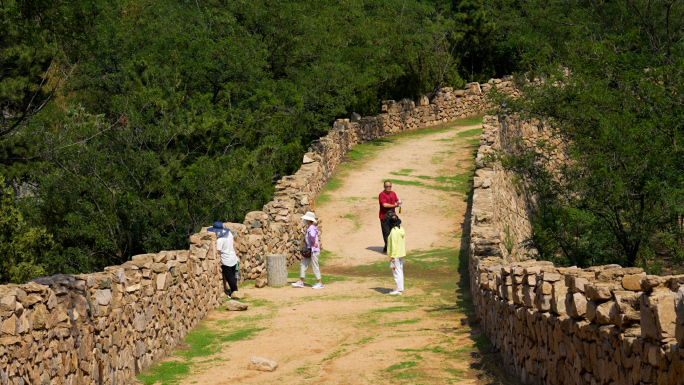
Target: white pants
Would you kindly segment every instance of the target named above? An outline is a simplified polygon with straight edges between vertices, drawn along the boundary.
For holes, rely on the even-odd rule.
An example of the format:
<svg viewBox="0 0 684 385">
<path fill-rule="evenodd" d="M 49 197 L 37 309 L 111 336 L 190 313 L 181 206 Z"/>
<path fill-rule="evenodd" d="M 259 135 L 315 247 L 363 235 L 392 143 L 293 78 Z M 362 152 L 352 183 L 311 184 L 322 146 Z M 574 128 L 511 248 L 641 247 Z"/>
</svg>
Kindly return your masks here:
<svg viewBox="0 0 684 385">
<path fill-rule="evenodd" d="M 403 257 L 401 258 L 395 258 L 394 263 L 390 262 L 390 268 L 393 268 L 393 274 L 396 284 L 396 291 L 404 292 L 404 285 L 403 262 Z"/>
<path fill-rule="evenodd" d="M 313 252 L 312 250 L 311 258 L 304 258 L 301 260 L 300 271 L 300 276 L 302 279 L 305 278 L 305 273 L 309 266 L 309 264 L 312 264 L 313 271 L 315 276 L 317 280 L 321 280 L 321 276 L 319 268 L 319 264 L 318 260 L 320 255 L 320 251 Z"/>
</svg>

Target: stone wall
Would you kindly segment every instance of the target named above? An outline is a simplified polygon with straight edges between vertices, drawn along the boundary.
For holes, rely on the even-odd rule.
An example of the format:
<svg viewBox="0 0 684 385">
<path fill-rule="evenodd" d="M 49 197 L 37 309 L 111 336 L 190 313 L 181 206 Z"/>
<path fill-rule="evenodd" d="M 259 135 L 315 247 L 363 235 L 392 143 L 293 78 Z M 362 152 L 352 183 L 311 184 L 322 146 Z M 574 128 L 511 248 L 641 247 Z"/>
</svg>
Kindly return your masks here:
<svg viewBox="0 0 684 385">
<path fill-rule="evenodd" d="M 219 306 L 225 297 L 213 233 L 201 232 L 190 237 L 190 249 L 135 256 L 123 265 L 107 267 L 104 272 L 74 276 L 62 275 L 37 279 L 27 284 L 0 286 L 0 385 L 51 384 L 92 384 L 123 385 L 135 382 L 135 375 L 160 358 L 170 353 L 182 338 L 211 310 Z M 507 80 L 492 79 L 488 84 L 469 83 L 465 90 L 441 89 L 430 102 L 424 95 L 417 104 L 409 100 L 383 102 L 383 112 L 380 116 L 337 120 L 329 134 L 313 143 L 296 173 L 277 182 L 274 200 L 264 205 L 263 210 L 247 213 L 243 223 L 226 223 L 233 233 L 243 279 L 254 279 L 265 275 L 267 254 L 287 254 L 289 264 L 296 263 L 304 226 L 299 218 L 305 212 L 314 209 L 313 202 L 353 145 L 403 131 L 431 126 L 444 122 L 483 113 L 487 105 L 486 96 L 492 86 L 506 92 L 516 92 Z"/>
<path fill-rule="evenodd" d="M 0 286 L 0 315 L 2 322 L 2 335 L 0 339 L 0 384 L 130 384 L 138 372 L 149 365 L 153 360 L 165 355 L 201 320 L 208 311 L 218 306 L 224 294 L 221 282 L 217 279 L 220 269 L 215 250 L 215 235 L 207 233 L 191 236 L 190 250 L 138 255 L 124 265 L 108 267 L 104 272 L 74 276 L 62 275 L 37 279 L 27 284 Z"/>
<path fill-rule="evenodd" d="M 519 151 L 521 146 L 538 139 L 551 139 L 539 122 L 522 122 L 514 117 L 486 116 L 477 162 L 471 222 L 470 267 L 472 294 L 479 321 L 495 347 L 501 351 L 506 366 L 524 382 L 534 384 L 684 384 L 684 346 L 684 309 L 684 276 L 648 276 L 639 268 L 623 268 L 616 265 L 600 266 L 585 269 L 555 267 L 552 263 L 534 260 L 535 251 L 526 249 L 521 245 L 531 232 L 528 216 L 533 198 L 527 195 L 519 180 L 487 157 L 493 150 Z M 559 140 L 556 152 L 549 155 L 549 166 L 568 160 Z"/>
</svg>

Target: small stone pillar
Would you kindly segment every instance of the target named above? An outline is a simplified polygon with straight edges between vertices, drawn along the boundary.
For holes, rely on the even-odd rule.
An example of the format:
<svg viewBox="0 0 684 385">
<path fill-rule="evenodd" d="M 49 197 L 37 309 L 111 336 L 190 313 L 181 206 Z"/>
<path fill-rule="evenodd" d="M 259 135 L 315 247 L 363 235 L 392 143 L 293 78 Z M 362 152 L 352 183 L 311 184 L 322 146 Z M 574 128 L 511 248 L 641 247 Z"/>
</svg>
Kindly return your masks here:
<svg viewBox="0 0 684 385">
<path fill-rule="evenodd" d="M 276 287 L 283 286 L 287 285 L 287 258 L 285 254 L 271 254 L 266 256 L 267 262 L 266 266 L 267 272 L 267 282 L 268 286 Z"/>
</svg>

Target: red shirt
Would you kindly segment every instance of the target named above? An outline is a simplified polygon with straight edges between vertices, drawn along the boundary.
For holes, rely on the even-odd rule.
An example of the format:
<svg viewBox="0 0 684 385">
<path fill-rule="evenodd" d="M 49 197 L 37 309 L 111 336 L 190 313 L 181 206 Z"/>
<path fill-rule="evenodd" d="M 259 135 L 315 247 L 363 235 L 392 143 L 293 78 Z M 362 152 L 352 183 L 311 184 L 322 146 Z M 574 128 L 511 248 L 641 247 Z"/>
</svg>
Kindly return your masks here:
<svg viewBox="0 0 684 385">
<path fill-rule="evenodd" d="M 382 191 L 379 195 L 379 206 L 380 204 L 379 218 L 382 220 L 386 219 L 385 218 L 385 214 L 389 208 L 383 207 L 383 203 L 394 204 L 396 204 L 398 200 L 397 196 L 394 191 L 391 191 L 389 195 L 384 191 Z"/>
</svg>

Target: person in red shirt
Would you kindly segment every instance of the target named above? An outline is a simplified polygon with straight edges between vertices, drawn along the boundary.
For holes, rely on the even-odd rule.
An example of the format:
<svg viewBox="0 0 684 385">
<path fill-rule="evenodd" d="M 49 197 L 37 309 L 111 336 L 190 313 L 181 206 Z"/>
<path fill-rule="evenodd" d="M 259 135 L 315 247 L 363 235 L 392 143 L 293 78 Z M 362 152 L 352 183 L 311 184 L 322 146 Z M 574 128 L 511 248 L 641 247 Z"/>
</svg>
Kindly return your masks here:
<svg viewBox="0 0 684 385">
<path fill-rule="evenodd" d="M 395 192 L 392 191 L 392 185 L 391 181 L 387 180 L 384 183 L 384 190 L 379 195 L 379 207 L 380 205 L 379 215 L 384 243 L 383 253 L 387 251 L 387 239 L 391 230 L 391 226 L 386 219 L 385 215 L 388 210 L 398 208 L 402 202 L 398 198 Z"/>
</svg>

